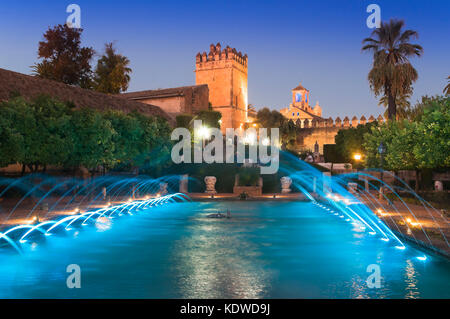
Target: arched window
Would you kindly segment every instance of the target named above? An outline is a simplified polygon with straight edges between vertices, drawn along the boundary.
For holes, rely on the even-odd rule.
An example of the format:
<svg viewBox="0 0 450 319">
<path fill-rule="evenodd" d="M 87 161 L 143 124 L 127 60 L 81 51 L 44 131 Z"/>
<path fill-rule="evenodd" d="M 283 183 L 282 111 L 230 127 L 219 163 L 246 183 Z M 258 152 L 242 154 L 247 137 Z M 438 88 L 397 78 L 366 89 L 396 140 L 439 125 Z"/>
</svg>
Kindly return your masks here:
<svg viewBox="0 0 450 319">
<path fill-rule="evenodd" d="M 301 102 L 302 100 L 302 94 L 300 93 L 296 93 L 295 98 L 295 102 Z"/>
<path fill-rule="evenodd" d="M 297 116 L 299 116 L 299 112 L 297 112 Z"/>
</svg>

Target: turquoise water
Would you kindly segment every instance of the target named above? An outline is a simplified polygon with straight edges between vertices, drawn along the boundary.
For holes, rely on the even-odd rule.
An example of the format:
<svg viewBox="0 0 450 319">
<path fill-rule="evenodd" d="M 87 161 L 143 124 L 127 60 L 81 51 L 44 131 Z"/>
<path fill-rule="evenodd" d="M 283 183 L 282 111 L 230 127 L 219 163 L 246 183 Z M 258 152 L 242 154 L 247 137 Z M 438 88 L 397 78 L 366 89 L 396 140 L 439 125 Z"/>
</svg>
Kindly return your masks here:
<svg viewBox="0 0 450 319">
<path fill-rule="evenodd" d="M 298 202 L 236 202 L 194 203 L 190 202 L 152 208 L 132 216 L 124 216 L 113 220 L 112 224 L 100 224 L 71 229 L 63 235 L 53 235 L 38 243 L 28 242 L 23 255 L 0 250 L 0 298 L 450 298 L 450 262 L 430 254 L 425 262 L 415 258 L 425 254 L 409 246 L 403 251 L 359 229 L 310 203 Z M 66 285 L 67 274 L 66 267 L 70 264 L 78 264 L 81 269 L 81 288 L 69 289 Z M 366 279 L 371 274 L 365 271 L 369 264 L 379 264 L 381 273 L 381 288 L 367 288 Z M 205 216 L 218 210 L 230 209 L 233 215 L 232 219 L 212 219 Z"/>
</svg>

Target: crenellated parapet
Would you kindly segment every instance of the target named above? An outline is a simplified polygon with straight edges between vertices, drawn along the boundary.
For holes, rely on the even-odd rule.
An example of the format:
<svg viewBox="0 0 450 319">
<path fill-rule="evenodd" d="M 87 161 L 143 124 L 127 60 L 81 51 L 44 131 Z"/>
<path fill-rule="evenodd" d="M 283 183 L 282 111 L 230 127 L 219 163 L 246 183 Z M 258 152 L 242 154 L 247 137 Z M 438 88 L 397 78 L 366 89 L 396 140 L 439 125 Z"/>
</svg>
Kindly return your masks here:
<svg viewBox="0 0 450 319">
<path fill-rule="evenodd" d="M 247 54 L 242 54 L 242 52 L 238 51 L 234 48 L 227 46 L 222 49 L 221 44 L 217 43 L 216 45 L 212 44 L 211 43 L 209 53 L 204 52 L 202 53 L 199 52 L 196 56 L 196 64 L 201 64 L 216 61 L 235 61 L 245 67 L 247 67 L 248 58 Z"/>
<path fill-rule="evenodd" d="M 320 117 L 315 117 L 302 119 L 298 119 L 294 122 L 297 127 L 302 129 L 297 130 L 295 145 L 297 150 L 307 150 L 311 151 L 315 149 L 318 144 L 319 146 L 319 151 L 322 155 L 324 145 L 329 144 L 335 144 L 336 140 L 335 139 L 339 131 L 353 128 L 359 125 L 362 125 L 373 122 L 384 123 L 385 119 L 381 115 L 376 118 L 372 115 L 367 119 L 364 115 L 359 118 L 355 116 L 346 116 L 342 119 L 341 117 L 337 117 L 333 120 L 331 117 L 327 119 Z"/>
<path fill-rule="evenodd" d="M 196 85 L 206 84 L 209 89 L 209 101 L 212 108 L 221 113 L 222 129 L 223 134 L 227 128 L 238 128 L 247 123 L 249 118 L 248 109 L 248 56 L 228 46 L 222 48 L 221 43 L 211 44 L 209 48 L 209 52 L 199 52 L 196 56 L 195 71 Z"/>
<path fill-rule="evenodd" d="M 323 127 L 346 128 L 355 127 L 361 124 L 362 125 L 376 121 L 379 123 L 383 123 L 386 121 L 383 116 L 379 115 L 376 119 L 372 114 L 368 119 L 364 115 L 358 119 L 355 115 L 351 119 L 346 115 L 343 120 L 339 117 L 333 120 L 330 116 L 328 119 L 321 118 L 305 119 L 303 120 L 299 119 L 295 122 L 296 126 L 303 128 L 325 128 Z"/>
</svg>

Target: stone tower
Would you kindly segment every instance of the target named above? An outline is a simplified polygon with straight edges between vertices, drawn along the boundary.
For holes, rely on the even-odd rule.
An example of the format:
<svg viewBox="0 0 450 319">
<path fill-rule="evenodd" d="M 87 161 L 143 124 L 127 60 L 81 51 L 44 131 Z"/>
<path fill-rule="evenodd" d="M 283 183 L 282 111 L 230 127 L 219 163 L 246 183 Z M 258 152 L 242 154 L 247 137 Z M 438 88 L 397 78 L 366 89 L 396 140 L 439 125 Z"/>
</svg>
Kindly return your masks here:
<svg viewBox="0 0 450 319">
<path fill-rule="evenodd" d="M 227 128 L 240 128 L 247 120 L 248 93 L 247 84 L 247 65 L 248 57 L 235 49 L 228 46 L 222 49 L 219 42 L 215 45 L 211 43 L 209 53 L 204 52 L 196 54 L 196 85 L 207 84 L 209 88 L 209 100 L 213 109 L 222 113 L 222 132 Z"/>
<path fill-rule="evenodd" d="M 297 87 L 292 90 L 292 101 L 293 101 L 292 105 L 299 108 L 306 110 L 310 109 L 309 108 L 309 90 L 306 89 L 302 86 L 301 82 Z"/>
<path fill-rule="evenodd" d="M 300 83 L 299 85 L 292 90 L 292 102 L 288 108 L 284 108 L 279 111 L 285 117 L 295 122 L 299 121 L 300 125 L 303 126 L 307 119 L 308 125 L 314 119 L 318 120 L 322 120 L 322 110 L 318 102 L 317 102 L 313 109 L 310 103 L 310 91 L 307 89 Z"/>
</svg>

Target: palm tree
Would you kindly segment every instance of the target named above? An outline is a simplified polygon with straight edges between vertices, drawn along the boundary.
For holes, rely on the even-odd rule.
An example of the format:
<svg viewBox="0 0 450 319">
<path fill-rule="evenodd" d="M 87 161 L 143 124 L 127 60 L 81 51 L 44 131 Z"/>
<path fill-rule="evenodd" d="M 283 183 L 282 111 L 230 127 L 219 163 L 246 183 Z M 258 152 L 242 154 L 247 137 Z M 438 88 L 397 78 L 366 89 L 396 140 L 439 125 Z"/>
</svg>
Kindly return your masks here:
<svg viewBox="0 0 450 319">
<path fill-rule="evenodd" d="M 130 61 L 127 57 L 117 53 L 113 43 L 105 43 L 105 52 L 103 56 L 101 56 L 97 63 L 94 78 L 94 88 L 98 91 L 104 93 L 116 94 L 127 90 L 130 79 L 131 68 L 129 68 Z"/>
<path fill-rule="evenodd" d="M 395 99 L 396 111 L 396 120 L 406 118 L 407 114 L 407 112 L 411 107 L 411 105 L 410 100 L 411 96 L 410 92 L 405 94 L 397 95 Z M 379 105 L 382 106 L 388 106 L 388 96 L 384 95 L 379 99 Z M 388 109 L 385 110 L 384 117 L 387 118 L 388 116 Z"/>
<path fill-rule="evenodd" d="M 443 93 L 446 95 L 450 95 L 450 76 L 447 78 L 448 82 L 448 83 L 444 89 Z"/>
<path fill-rule="evenodd" d="M 365 51 L 373 52 L 373 66 L 368 75 L 368 79 L 372 90 L 376 96 L 385 95 L 388 101 L 388 118 L 392 120 L 396 120 L 396 102 L 397 96 L 411 94 L 412 90 L 411 84 L 416 81 L 418 77 L 417 71 L 413 67 L 407 57 L 419 56 L 423 53 L 423 49 L 419 44 L 410 44 L 410 38 L 418 38 L 418 32 L 411 30 L 402 31 L 405 21 L 392 19 L 388 22 L 382 22 L 379 28 L 375 29 L 372 33 L 371 38 L 364 38 L 362 50 Z"/>
</svg>

